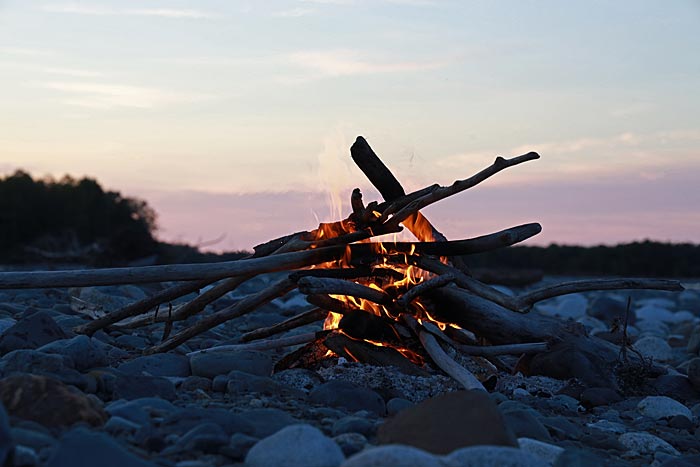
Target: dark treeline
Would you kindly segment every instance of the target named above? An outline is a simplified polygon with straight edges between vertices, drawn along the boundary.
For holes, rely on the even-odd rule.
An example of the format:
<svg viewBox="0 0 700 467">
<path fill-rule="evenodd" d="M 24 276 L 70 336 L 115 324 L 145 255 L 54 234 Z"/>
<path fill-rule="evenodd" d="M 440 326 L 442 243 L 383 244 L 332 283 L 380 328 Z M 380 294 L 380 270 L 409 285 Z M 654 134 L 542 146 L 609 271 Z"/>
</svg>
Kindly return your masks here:
<svg viewBox="0 0 700 467">
<path fill-rule="evenodd" d="M 96 180 L 88 178 L 76 179 L 66 176 L 57 181 L 51 178 L 35 179 L 25 172 L 19 171 L 0 179 L 0 261 L 12 262 L 24 260 L 33 253 L 56 257 L 76 255 L 80 252 L 97 252 L 105 258 L 112 257 L 128 260 L 145 256 L 154 253 L 157 243 L 154 237 L 156 214 L 144 201 L 123 196 L 117 192 L 103 190 Z"/>
<path fill-rule="evenodd" d="M 589 247 L 552 245 L 545 247 L 519 246 L 466 257 L 467 264 L 480 268 L 486 267 L 528 269 L 541 269 L 546 274 L 577 275 L 597 275 L 667 277 L 700 277 L 700 245 L 663 243 L 650 241 L 645 241 L 611 246 L 597 246 Z"/>
</svg>

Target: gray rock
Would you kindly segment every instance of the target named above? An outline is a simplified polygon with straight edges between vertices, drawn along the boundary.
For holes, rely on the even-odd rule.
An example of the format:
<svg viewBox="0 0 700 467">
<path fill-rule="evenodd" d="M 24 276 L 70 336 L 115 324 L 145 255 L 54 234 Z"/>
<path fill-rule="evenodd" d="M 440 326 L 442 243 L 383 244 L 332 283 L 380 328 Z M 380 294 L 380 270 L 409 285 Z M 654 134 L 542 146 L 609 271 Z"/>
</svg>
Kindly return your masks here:
<svg viewBox="0 0 700 467">
<path fill-rule="evenodd" d="M 133 434 L 142 426 L 124 418 L 117 416 L 113 416 L 106 422 L 104 426 L 104 430 L 111 435 L 117 437 L 122 436 L 128 434 Z"/>
<path fill-rule="evenodd" d="M 33 374 L 52 377 L 66 384 L 75 386 L 84 390 L 87 386 L 87 382 L 85 377 L 77 371 L 72 368 L 73 363 L 71 359 L 62 355 L 51 354 L 29 349 L 21 349 L 12 351 L 4 355 L 0 361 L 0 367 L 3 375 L 7 376 L 15 374 L 23 374 L 30 371 Z"/>
<path fill-rule="evenodd" d="M 667 396 L 680 401 L 686 401 L 700 398 L 700 358 L 698 358 L 697 368 L 698 372 L 698 385 L 696 390 L 693 386 L 689 376 L 678 374 L 667 374 L 657 377 L 652 384 L 655 390 L 657 395 Z M 689 366 L 688 373 L 691 373 Z"/>
<path fill-rule="evenodd" d="M 385 402 L 377 393 L 369 389 L 362 388 L 348 381 L 342 380 L 333 380 L 319 386 L 309 393 L 309 401 L 316 404 L 327 405 L 333 407 L 343 407 L 351 411 L 367 410 L 382 417 L 386 412 Z"/>
<path fill-rule="evenodd" d="M 153 416 L 161 418 L 171 414 L 177 410 L 172 403 L 157 397 L 147 397 L 131 400 L 119 400 L 106 405 L 105 410 L 112 418 L 117 417 L 123 418 L 139 425 L 146 425 L 150 424 L 151 418 Z"/>
<path fill-rule="evenodd" d="M 676 457 L 666 460 L 662 463 L 660 467 L 697 467 L 700 463 L 700 455 L 690 455 L 692 456 Z"/>
<path fill-rule="evenodd" d="M 252 436 L 262 439 L 269 436 L 289 425 L 299 424 L 300 421 L 280 409 L 272 408 L 262 408 L 243 411 L 239 415 L 253 426 Z"/>
<path fill-rule="evenodd" d="M 561 416 L 554 416 L 550 417 L 541 417 L 539 420 L 548 430 L 552 434 L 561 439 L 579 439 L 582 434 L 582 428 L 570 421 L 567 417 Z"/>
<path fill-rule="evenodd" d="M 343 453 L 347 458 L 363 450 L 368 444 L 366 437 L 359 433 L 344 433 L 333 437 L 333 439 L 340 447 Z"/>
<path fill-rule="evenodd" d="M 161 426 L 166 432 L 182 435 L 193 428 L 206 422 L 211 422 L 217 424 L 229 435 L 236 433 L 240 433 L 251 435 L 254 430 L 253 426 L 245 417 L 220 408 L 205 408 L 190 407 L 182 409 L 174 410 L 161 422 Z"/>
<path fill-rule="evenodd" d="M 16 324 L 7 329 L 0 337 L 0 353 L 4 354 L 13 350 L 22 349 L 35 349 L 55 340 L 64 339 L 68 337 L 61 327 L 54 321 L 49 313 L 41 311 L 21 318 Z"/>
<path fill-rule="evenodd" d="M 655 436 L 645 432 L 631 432 L 620 435 L 619 441 L 626 449 L 642 454 L 652 454 L 658 451 L 674 455 L 681 455 L 675 448 L 665 441 Z"/>
<path fill-rule="evenodd" d="M 552 440 L 547 430 L 534 414 L 534 410 L 515 410 L 504 413 L 506 423 L 516 436 L 530 438 L 546 442 L 551 442 Z"/>
<path fill-rule="evenodd" d="M 610 388 L 588 388 L 581 393 L 581 401 L 582 405 L 589 408 L 612 404 L 623 399 L 616 391 Z"/>
<path fill-rule="evenodd" d="M 261 352 L 253 351 L 209 351 L 193 355 L 190 359 L 192 374 L 205 377 L 212 378 L 218 375 L 227 374 L 234 370 L 243 372 L 259 376 L 270 376 L 272 372 L 272 360 L 270 356 Z"/>
<path fill-rule="evenodd" d="M 574 449 L 567 449 L 559 455 L 553 467 L 590 467 L 603 465 L 603 462 L 596 455 L 589 451 Z"/>
<path fill-rule="evenodd" d="M 4 406 L 0 401 L 0 465 L 4 465 L 5 462 L 11 454 L 14 448 L 14 444 L 9 423 L 9 418 Z"/>
<path fill-rule="evenodd" d="M 675 400 L 665 396 L 650 396 L 641 400 L 637 405 L 637 409 L 640 414 L 653 418 L 654 420 L 665 419 L 669 419 L 677 415 L 681 415 L 691 420 L 693 419 L 692 411 L 681 403 Z"/>
<path fill-rule="evenodd" d="M 460 449 L 443 458 L 444 467 L 542 467 L 545 465 L 541 459 L 516 448 L 501 446 L 474 446 Z"/>
<path fill-rule="evenodd" d="M 328 438 L 319 430 L 309 425 L 302 424 L 289 426 L 268 437 L 261 440 L 252 447 L 245 458 L 246 467 L 277 467 L 281 466 L 292 467 L 338 467 L 345 459 L 340 447 L 332 440 Z"/>
<path fill-rule="evenodd" d="M 17 320 L 10 318 L 0 318 L 0 335 L 4 333 L 4 332 L 15 324 L 16 324 Z"/>
<path fill-rule="evenodd" d="M 591 301 L 588 310 L 589 315 L 602 321 L 608 324 L 610 324 L 617 319 L 623 319 L 626 311 L 626 303 L 624 300 L 620 300 L 613 298 L 608 295 L 600 295 Z M 633 324 L 636 319 L 636 314 L 632 311 L 630 311 L 630 324 Z"/>
<path fill-rule="evenodd" d="M 13 463 L 13 467 L 35 467 L 40 465 L 40 460 L 39 456 L 35 450 L 29 447 L 21 445 L 17 445 L 14 450 Z"/>
<path fill-rule="evenodd" d="M 673 351 L 669 344 L 662 338 L 654 336 L 646 336 L 637 340 L 634 344 L 634 348 L 638 350 L 643 356 L 652 358 L 657 361 L 666 362 L 673 360 Z"/>
<path fill-rule="evenodd" d="M 205 422 L 193 428 L 183 435 L 177 442 L 177 446 L 183 450 L 195 450 L 207 453 L 215 453 L 221 446 L 229 444 L 230 436 L 217 424 L 210 422 Z"/>
<path fill-rule="evenodd" d="M 553 303 L 543 303 L 539 304 L 534 308 L 541 313 L 548 316 L 554 316 L 566 319 L 577 319 L 582 317 L 586 314 L 586 310 L 588 306 L 588 300 L 581 294 L 573 294 L 561 298 Z"/>
<path fill-rule="evenodd" d="M 400 398 L 391 398 L 386 404 L 387 413 L 390 417 L 398 413 L 402 410 L 415 405 L 414 403 L 406 399 Z"/>
<path fill-rule="evenodd" d="M 116 338 L 115 341 L 116 344 L 124 348 L 131 349 L 142 349 L 148 346 L 149 344 L 148 340 L 142 336 L 132 335 L 123 335 Z"/>
<path fill-rule="evenodd" d="M 80 371 L 84 371 L 94 368 L 108 365 L 120 352 L 122 356 L 127 356 L 126 352 L 84 335 L 79 335 L 69 339 L 62 339 L 51 342 L 39 348 L 38 350 L 45 353 L 58 354 L 70 357 L 76 369 Z M 108 352 L 112 353 L 112 358 L 108 358 Z"/>
<path fill-rule="evenodd" d="M 133 454 L 117 443 L 109 436 L 80 427 L 69 431 L 62 438 L 58 447 L 47 463 L 47 467 L 92 467 L 96 466 L 105 467 L 156 467 L 156 465 L 140 458 Z"/>
<path fill-rule="evenodd" d="M 647 304 L 638 309 L 635 310 L 636 317 L 640 320 L 649 322 L 658 323 L 660 322 L 667 323 L 673 322 L 673 312 L 666 307 L 655 304 Z"/>
<path fill-rule="evenodd" d="M 230 437 L 229 444 L 218 451 L 223 455 L 224 455 L 236 461 L 242 461 L 254 444 L 260 440 L 258 438 L 240 433 L 235 433 Z"/>
<path fill-rule="evenodd" d="M 175 386 L 171 381 L 163 377 L 140 375 L 128 375 L 122 374 L 117 376 L 114 382 L 114 398 L 121 398 L 129 400 L 137 399 L 154 396 L 162 398 L 171 401 L 176 399 Z"/>
<path fill-rule="evenodd" d="M 340 467 L 444 467 L 439 457 L 417 448 L 411 446 L 397 445 L 387 445 L 365 450 L 355 455 L 344 462 Z"/>
<path fill-rule="evenodd" d="M 695 390 L 700 391 L 700 358 L 694 358 L 689 362 L 687 372 L 689 381 L 692 386 Z"/>
<path fill-rule="evenodd" d="M 194 391 L 200 389 L 206 391 L 210 391 L 212 388 L 212 381 L 208 378 L 197 376 L 189 376 L 180 384 L 180 389 L 184 391 Z"/>
<path fill-rule="evenodd" d="M 301 397 L 304 396 L 303 392 L 291 388 L 287 388 L 277 383 L 269 377 L 259 376 L 235 370 L 229 373 L 226 380 L 226 390 L 229 395 L 235 396 L 252 393 L 257 393 L 267 395 L 290 394 L 295 394 Z"/>
<path fill-rule="evenodd" d="M 169 376 L 186 377 L 190 375 L 190 369 L 189 360 L 186 356 L 173 353 L 161 353 L 157 354 L 142 356 L 129 361 L 125 362 L 118 366 L 118 370 L 128 374 L 134 374 L 138 375 L 145 374 L 153 376 Z"/>
<path fill-rule="evenodd" d="M 519 438 L 518 443 L 521 450 L 534 456 L 539 458 L 549 466 L 553 465 L 556 461 L 558 457 L 564 450 L 564 448 L 551 444 L 528 438 Z"/>
<path fill-rule="evenodd" d="M 375 429 L 374 423 L 373 423 L 365 418 L 361 418 L 356 416 L 347 416 L 336 421 L 331 428 L 331 431 L 334 436 L 347 433 L 358 433 L 368 437 L 374 433 Z"/>
<path fill-rule="evenodd" d="M 404 410 L 380 426 L 378 433 L 378 439 L 381 444 L 399 444 L 413 446 L 437 454 L 446 454 L 462 447 L 481 444 L 515 446 L 517 442 L 495 404 L 486 393 L 479 391 L 456 391 L 432 398 Z"/>
<path fill-rule="evenodd" d="M 15 443 L 29 447 L 37 451 L 52 447 L 57 444 L 57 440 L 44 432 L 27 428 L 17 427 L 13 427 L 11 430 L 11 436 Z"/>
</svg>

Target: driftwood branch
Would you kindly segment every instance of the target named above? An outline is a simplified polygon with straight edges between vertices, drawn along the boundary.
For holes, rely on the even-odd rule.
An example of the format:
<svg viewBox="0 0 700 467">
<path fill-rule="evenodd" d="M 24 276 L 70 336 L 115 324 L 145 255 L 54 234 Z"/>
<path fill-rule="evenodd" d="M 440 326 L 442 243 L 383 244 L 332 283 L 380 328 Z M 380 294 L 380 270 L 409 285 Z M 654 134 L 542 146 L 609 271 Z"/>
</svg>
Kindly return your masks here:
<svg viewBox="0 0 700 467">
<path fill-rule="evenodd" d="M 419 296 L 433 289 L 445 286 L 455 280 L 455 276 L 452 274 L 443 274 L 445 275 L 438 276 L 421 283 L 408 290 L 397 302 L 401 307 L 406 307 Z"/>
<path fill-rule="evenodd" d="M 92 269 L 88 270 L 62 271 L 6 272 L 0 273 L 0 289 L 15 289 L 61 287 L 79 287 L 171 281 L 215 280 L 233 276 L 250 275 L 294 269 L 339 259 L 345 253 L 345 246 L 335 246 L 304 251 L 288 253 L 271 256 L 216 263 L 186 264 L 124 268 Z"/>
<path fill-rule="evenodd" d="M 498 156 L 493 164 L 467 179 L 455 181 L 451 186 L 441 186 L 401 208 L 388 222 L 397 225 L 416 212 L 436 202 L 473 187 L 495 174 L 507 168 L 532 160 L 539 159 L 540 156 L 534 152 L 509 159 Z"/>
<path fill-rule="evenodd" d="M 241 342 L 247 342 L 264 338 L 287 331 L 325 319 L 328 315 L 328 311 L 318 308 L 316 308 L 305 312 L 269 327 L 261 328 L 251 331 L 241 336 Z"/>
<path fill-rule="evenodd" d="M 306 296 L 306 300 L 311 304 L 324 310 L 330 311 L 339 314 L 346 314 L 360 309 L 348 303 L 331 297 L 325 294 L 310 294 Z"/>
<path fill-rule="evenodd" d="M 209 330 L 220 324 L 243 315 L 252 311 L 259 306 L 287 293 L 295 287 L 294 282 L 286 278 L 256 293 L 245 297 L 235 304 L 217 312 L 202 318 L 194 324 L 157 345 L 145 350 L 145 354 L 152 354 L 167 351 L 177 347 L 193 337 Z"/>
<path fill-rule="evenodd" d="M 556 285 L 535 290 L 517 297 L 518 304 L 521 309 L 530 307 L 537 302 L 558 296 L 575 293 L 598 290 L 641 289 L 674 291 L 682 291 L 684 288 L 679 281 L 660 279 L 624 279 L 601 279 L 574 281 L 561 283 Z"/>
<path fill-rule="evenodd" d="M 384 291 L 374 289 L 364 285 L 339 279 L 310 277 L 304 277 L 298 280 L 299 291 L 307 295 L 323 294 L 352 296 L 359 298 L 363 298 L 379 304 L 389 304 L 392 300 L 390 296 Z"/>
<path fill-rule="evenodd" d="M 212 282 L 208 280 L 182 283 L 171 287 L 155 294 L 128 305 L 107 315 L 74 328 L 74 333 L 92 335 L 97 331 L 124 319 L 144 313 L 154 308 L 163 303 L 170 301 L 198 290 L 208 285 Z"/>
<path fill-rule="evenodd" d="M 432 334 L 422 329 L 417 321 L 411 315 L 402 315 L 403 320 L 413 331 L 418 336 L 421 343 L 433 361 L 437 366 L 463 386 L 466 390 L 478 390 L 487 391 L 484 387 L 472 373 L 452 359 L 442 348 Z"/>
<path fill-rule="evenodd" d="M 190 352 L 186 355 L 189 357 L 199 354 L 206 353 L 214 353 L 218 351 L 232 351 L 255 350 L 267 350 L 303 344 L 310 342 L 319 337 L 319 333 L 307 333 L 271 340 L 267 340 L 244 344 L 239 344 L 223 345 Z"/>
</svg>

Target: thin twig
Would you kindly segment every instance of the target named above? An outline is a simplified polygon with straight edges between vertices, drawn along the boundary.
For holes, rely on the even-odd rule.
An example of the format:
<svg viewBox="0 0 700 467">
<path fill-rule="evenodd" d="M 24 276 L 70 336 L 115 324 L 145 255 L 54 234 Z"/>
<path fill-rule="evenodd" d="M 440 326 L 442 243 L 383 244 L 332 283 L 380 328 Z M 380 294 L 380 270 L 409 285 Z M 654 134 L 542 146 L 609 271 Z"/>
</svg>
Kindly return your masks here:
<svg viewBox="0 0 700 467">
<path fill-rule="evenodd" d="M 167 351 L 177 347 L 191 338 L 232 319 L 239 317 L 252 311 L 257 307 L 287 293 L 291 290 L 295 288 L 294 282 L 286 278 L 256 293 L 245 297 L 235 304 L 202 318 L 191 326 L 183 330 L 171 337 L 167 340 L 144 351 L 145 355 Z"/>
<path fill-rule="evenodd" d="M 247 342 L 264 338 L 287 331 L 325 319 L 328 315 L 327 311 L 319 308 L 315 308 L 288 319 L 284 321 L 268 327 L 256 329 L 241 336 L 241 342 Z"/>
<path fill-rule="evenodd" d="M 187 353 L 187 357 L 191 357 L 195 355 L 206 353 L 214 353 L 224 351 L 260 350 L 267 350 L 303 344 L 310 342 L 319 337 L 319 333 L 306 333 L 277 339 L 260 341 L 244 344 L 239 344 L 223 345 L 195 351 Z"/>
</svg>

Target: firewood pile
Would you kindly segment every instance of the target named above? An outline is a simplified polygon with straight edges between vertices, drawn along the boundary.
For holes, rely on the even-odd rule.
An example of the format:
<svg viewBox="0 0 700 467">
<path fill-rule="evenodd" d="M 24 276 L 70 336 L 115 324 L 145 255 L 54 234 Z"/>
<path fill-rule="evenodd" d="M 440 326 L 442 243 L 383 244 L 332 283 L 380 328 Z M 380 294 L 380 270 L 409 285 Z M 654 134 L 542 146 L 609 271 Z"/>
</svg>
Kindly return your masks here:
<svg viewBox="0 0 700 467">
<path fill-rule="evenodd" d="M 352 158 L 385 200 L 365 203 L 359 188 L 350 193 L 351 213 L 343 220 L 321 224 L 314 230 L 294 233 L 256 246 L 253 254 L 242 260 L 228 262 L 50 272 L 0 272 L 0 288 L 75 287 L 177 281 L 174 286 L 75 328 L 74 332 L 89 335 L 108 327 L 129 329 L 163 323 L 163 341 L 145 351 L 149 354 L 169 351 L 216 326 L 255 311 L 259 307 L 298 288 L 314 308 L 271 327 L 257 329 L 243 335 L 240 343 L 226 347 L 245 349 L 279 348 L 305 344 L 278 362 L 277 370 L 313 364 L 326 358 L 337 358 L 379 365 L 394 365 L 411 374 L 425 373 L 424 365 L 431 362 L 466 388 L 481 389 L 490 376 L 487 368 L 564 378 L 581 377 L 581 368 L 595 368 L 596 385 L 616 385 L 614 365 L 620 355 L 620 347 L 587 334 L 581 325 L 529 312 L 537 302 L 561 295 L 594 290 L 631 289 L 683 290 L 677 281 L 653 279 L 608 279 L 566 282 L 513 297 L 476 279 L 468 267 L 468 255 L 507 247 L 537 235 L 542 228 L 535 222 L 464 240 L 447 240 L 421 212 L 423 208 L 473 187 L 505 169 L 540 158 L 534 151 L 511 159 L 497 157 L 493 164 L 472 176 L 447 186 L 433 185 L 408 194 L 363 138 L 359 136 L 351 148 Z M 205 307 L 257 275 L 285 271 L 284 278 L 213 313 L 202 313 Z M 278 338 L 282 333 L 324 320 L 324 331 Z M 372 241 L 375 237 L 399 232 L 406 228 L 418 241 Z M 174 299 L 207 288 L 194 299 L 178 307 L 168 306 Z M 498 357 L 505 354 L 521 356 L 516 369 Z M 196 314 L 202 317 L 185 326 L 180 323 Z"/>
</svg>

